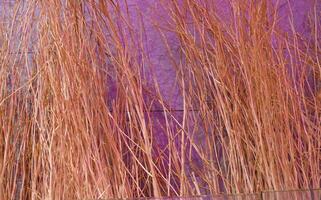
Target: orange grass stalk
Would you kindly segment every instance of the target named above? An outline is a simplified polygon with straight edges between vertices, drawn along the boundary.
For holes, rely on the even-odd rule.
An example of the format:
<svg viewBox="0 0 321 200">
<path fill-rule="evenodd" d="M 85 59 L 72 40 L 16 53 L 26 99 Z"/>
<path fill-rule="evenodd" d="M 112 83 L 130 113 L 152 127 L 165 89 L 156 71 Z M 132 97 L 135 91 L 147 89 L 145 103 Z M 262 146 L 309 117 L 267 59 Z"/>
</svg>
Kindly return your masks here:
<svg viewBox="0 0 321 200">
<path fill-rule="evenodd" d="M 293 27 L 293 19 L 289 18 L 293 31 L 286 36 L 281 30 L 278 23 L 277 7 L 266 1 L 250 1 L 246 2 L 230 1 L 232 19 L 228 22 L 220 20 L 221 16 L 217 14 L 215 4 L 208 1 L 183 0 L 179 4 L 176 0 L 165 6 L 172 17 L 166 30 L 157 25 L 162 34 L 167 30 L 175 32 L 181 46 L 181 59 L 172 58 L 173 64 L 181 78 L 181 88 L 188 115 L 194 116 L 190 123 L 197 127 L 191 135 L 201 135 L 202 140 L 189 138 L 190 147 L 201 159 L 192 171 L 198 178 L 200 186 L 205 184 L 204 193 L 253 193 L 268 190 L 276 190 L 320 188 L 320 150 L 321 144 L 320 103 L 320 69 L 319 26 L 319 15 L 316 11 L 316 4 L 311 15 L 312 43 L 304 39 Z M 166 37 L 162 37 L 169 50 L 169 56 L 173 55 Z M 180 195 L 191 195 L 197 192 L 185 191 Z M 185 162 L 192 164 L 195 160 L 189 159 Z M 187 166 L 182 161 L 181 166 Z M 191 156 L 185 153 L 186 158 Z M 199 112 L 193 111 L 199 108 Z M 307 87 L 309 91 L 307 96 Z"/>
<path fill-rule="evenodd" d="M 160 179 L 166 182 L 154 160 L 152 153 L 152 138 L 151 123 L 145 115 L 148 108 L 144 101 L 143 91 L 145 87 L 138 58 L 139 51 L 136 47 L 141 41 L 133 41 L 133 33 L 126 13 L 121 13 L 119 9 L 120 5 L 107 1 L 68 1 L 53 0 L 49 1 L 30 1 L 13 3 L 14 15 L 23 13 L 25 18 L 18 20 L 12 15 L 2 38 L 3 42 L 1 54 L 1 120 L 1 160 L 0 199 L 60 199 L 128 197 L 147 196 L 160 196 Z M 107 103 L 110 86 L 105 84 L 112 78 L 116 82 L 117 96 L 112 104 Z M 18 46 L 10 46 L 10 42 L 18 42 Z M 19 34 L 23 30 L 23 34 L 13 38 L 12 34 Z M 28 31 L 36 29 L 32 36 Z M 34 52 L 30 57 L 29 51 Z"/>
<path fill-rule="evenodd" d="M 166 2 L 166 12 L 171 17 L 170 26 L 165 28 L 175 33 L 180 43 L 180 57 L 174 57 L 162 27 L 156 26 L 169 50 L 168 59 L 172 60 L 181 88 L 183 112 L 178 114 L 170 108 L 161 92 L 161 87 L 149 68 L 153 81 L 146 80 L 145 66 L 150 65 L 143 39 L 144 26 L 132 27 L 127 1 L 91 0 L 55 0 L 41 1 L 30 0 L 12 2 L 2 7 L 0 42 L 0 199 L 63 199 L 180 196 L 225 193 L 250 193 L 268 190 L 320 188 L 321 109 L 320 76 L 319 16 L 316 6 L 311 14 L 311 28 L 313 36 L 310 42 L 299 36 L 293 25 L 291 34 L 284 34 L 279 26 L 275 7 L 264 0 L 242 4 L 237 1 L 230 1 L 233 17 L 229 24 L 224 23 L 216 13 L 216 7 L 208 1 L 187 0 Z M 162 110 L 160 120 L 150 112 L 156 103 Z M 165 145 L 158 145 L 159 137 L 165 137 Z"/>
</svg>

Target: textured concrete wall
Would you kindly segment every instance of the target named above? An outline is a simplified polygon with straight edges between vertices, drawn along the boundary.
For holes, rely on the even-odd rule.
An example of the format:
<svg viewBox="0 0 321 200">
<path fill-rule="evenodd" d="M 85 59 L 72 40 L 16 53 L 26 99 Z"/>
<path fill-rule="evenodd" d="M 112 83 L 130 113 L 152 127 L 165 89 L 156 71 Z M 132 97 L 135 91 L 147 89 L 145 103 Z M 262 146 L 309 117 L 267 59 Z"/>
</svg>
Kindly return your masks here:
<svg viewBox="0 0 321 200">
<path fill-rule="evenodd" d="M 134 27 L 139 28 L 139 24 L 143 21 L 146 30 L 145 35 L 146 48 L 151 60 L 151 65 L 154 71 L 164 97 L 172 107 L 173 110 L 178 110 L 174 113 L 177 120 L 182 120 L 182 113 L 183 105 L 181 96 L 175 79 L 176 79 L 175 71 L 168 57 L 168 53 L 163 43 L 160 33 L 153 25 L 153 20 L 156 20 L 164 26 L 169 19 L 160 2 L 165 2 L 167 1 L 151 0 L 129 0 L 128 2 Z M 308 0 L 273 0 L 273 4 L 277 5 L 279 18 L 279 23 L 285 32 L 291 32 L 291 25 L 289 21 L 293 16 L 294 28 L 305 37 L 309 37 L 311 32 L 309 28 L 308 19 L 308 14 L 311 10 L 313 5 L 316 1 Z M 161 146 L 165 145 L 168 141 L 163 130 L 162 132 L 161 124 L 166 122 L 162 113 L 152 113 L 151 115 L 155 121 L 154 134 L 158 136 L 156 143 Z M 229 0 L 214 0 L 209 2 L 216 4 L 218 14 L 226 21 L 231 20 L 231 9 L 229 4 Z M 168 38 L 171 49 L 179 49 L 179 44 L 177 38 L 171 33 L 164 30 L 164 32 Z M 198 130 L 199 134 L 195 134 L 195 140 L 199 140 L 200 144 L 203 140 L 202 130 Z M 189 124 L 189 128 L 193 128 L 193 124 Z"/>
<path fill-rule="evenodd" d="M 159 31 L 154 28 L 152 23 L 154 19 L 159 19 L 160 22 L 166 22 L 169 18 L 161 7 L 160 2 L 165 2 L 167 1 L 151 0 L 128 0 L 129 9 L 134 23 L 139 23 L 142 19 L 144 23 L 146 31 L 146 44 L 155 72 L 163 93 L 166 99 L 171 101 L 172 108 L 182 109 L 182 102 L 180 99 L 180 95 L 175 83 L 175 74 L 173 67 L 168 58 L 166 49 L 163 44 Z M 294 27 L 302 36 L 309 37 L 310 31 L 308 20 L 308 13 L 311 11 L 313 4 L 317 2 L 313 0 L 273 0 L 273 4 L 277 5 L 279 18 L 279 22 L 284 31 L 291 32 L 291 25 L 289 21 L 293 16 Z M 231 15 L 231 12 L 228 0 L 215 0 L 211 2 L 217 5 L 218 12 L 222 19 L 229 20 Z M 178 49 L 179 45 L 174 35 L 167 33 L 170 43 L 172 49 Z M 134 26 L 139 27 L 137 24 Z M 319 7 L 320 9 L 320 2 Z"/>
<path fill-rule="evenodd" d="M 167 0 L 127 0 L 128 10 L 133 26 L 136 31 L 141 31 L 142 26 L 144 29 L 144 45 L 151 62 L 145 67 L 149 69 L 146 72 L 148 77 L 149 70 L 152 69 L 157 80 L 164 98 L 173 110 L 178 110 L 176 113 L 178 121 L 182 118 L 182 100 L 178 86 L 176 83 L 176 74 L 172 64 L 168 57 L 168 53 L 162 39 L 159 30 L 154 27 L 155 21 L 165 28 L 166 28 L 166 24 L 169 20 L 169 16 L 163 7 Z M 309 27 L 308 18 L 308 14 L 311 10 L 313 5 L 318 0 L 273 0 L 273 3 L 278 5 L 279 22 L 282 28 L 286 31 L 291 31 L 291 25 L 288 20 L 293 16 L 294 28 L 305 37 L 309 37 L 311 31 Z M 3 27 L 10 27 L 10 22 L 15 15 L 12 11 L 15 0 L 0 0 L 0 12 L 1 18 L 0 25 Z M 216 5 L 217 11 L 221 18 L 227 21 L 231 19 L 231 9 L 229 4 L 229 0 L 198 0 L 203 2 L 207 1 Z M 174 34 L 169 31 L 162 29 L 168 40 L 171 49 L 179 49 L 179 44 L 177 39 Z M 153 115 L 151 116 L 159 121 L 155 126 L 155 131 L 161 135 L 161 125 L 164 121 L 164 117 L 160 112 L 151 114 Z M 19 53 L 19 37 L 22 32 L 16 32 L 13 38 L 12 53 Z M 16 15 L 17 21 L 25 17 L 24 15 L 27 8 L 22 6 L 22 7 Z M 125 1 L 119 0 L 121 4 L 123 11 L 126 12 Z M 160 143 L 166 143 L 165 138 L 164 141 L 160 140 Z M 28 1 L 20 1 L 23 4 Z M 320 3 L 317 8 L 321 8 Z M 37 31 L 35 28 L 33 31 Z"/>
<path fill-rule="evenodd" d="M 161 25 L 165 25 L 169 18 L 166 13 L 161 4 L 166 4 L 166 0 L 127 0 L 128 10 L 130 14 L 133 25 L 138 32 L 142 26 L 142 22 L 144 25 L 145 47 L 151 62 L 148 67 L 152 67 L 156 76 L 164 97 L 174 109 L 182 109 L 182 101 L 180 97 L 178 88 L 175 80 L 176 76 L 172 64 L 168 58 L 167 50 L 164 45 L 158 30 L 153 25 L 154 20 L 157 20 Z M 291 25 L 289 21 L 293 14 L 294 28 L 305 37 L 309 37 L 311 31 L 309 27 L 308 16 L 308 12 L 312 10 L 312 5 L 319 1 L 315 0 L 273 0 L 274 5 L 278 3 L 279 21 L 282 27 L 286 31 L 291 31 Z M 0 0 L 0 14 L 1 16 L 0 27 L 7 26 L 11 19 L 16 15 L 12 12 L 15 0 Z M 217 6 L 219 15 L 225 20 L 229 20 L 231 15 L 229 0 L 214 0 L 208 2 L 211 2 Z M 164 30 L 172 49 L 179 49 L 179 45 L 175 35 L 165 30 Z M 17 14 L 17 20 L 23 18 L 26 8 L 22 7 Z M 12 48 L 13 53 L 19 52 L 18 43 L 19 45 L 19 39 L 13 41 L 15 44 Z M 119 1 L 122 5 L 123 10 L 125 11 L 124 1 Z M 321 3 L 318 3 L 318 12 L 320 12 L 321 7 Z M 13 38 L 19 38 L 19 32 L 17 32 Z M 20 1 L 23 4 L 27 1 Z"/>
</svg>

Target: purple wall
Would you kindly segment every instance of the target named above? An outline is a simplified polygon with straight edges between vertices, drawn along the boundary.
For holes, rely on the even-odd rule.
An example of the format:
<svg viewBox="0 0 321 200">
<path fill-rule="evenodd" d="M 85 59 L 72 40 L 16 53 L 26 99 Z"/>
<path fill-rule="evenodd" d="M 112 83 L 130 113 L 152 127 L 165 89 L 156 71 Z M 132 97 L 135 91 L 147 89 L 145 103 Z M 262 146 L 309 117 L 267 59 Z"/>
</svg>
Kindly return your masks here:
<svg viewBox="0 0 321 200">
<path fill-rule="evenodd" d="M 155 19 L 165 24 L 169 19 L 161 4 L 167 1 L 153 0 L 128 0 L 129 9 L 135 27 L 138 27 L 142 20 L 145 26 L 146 31 L 145 36 L 146 49 L 148 49 L 148 54 L 151 60 L 151 67 L 153 68 L 162 92 L 166 100 L 170 101 L 174 109 L 182 109 L 182 101 L 179 94 L 179 91 L 175 83 L 175 72 L 169 59 L 166 49 L 163 44 L 161 37 L 158 30 L 156 30 L 152 23 Z M 313 4 L 317 2 L 317 0 L 273 0 L 274 4 L 278 8 L 279 24 L 285 31 L 290 32 L 291 30 L 291 25 L 288 21 L 293 13 L 294 28 L 303 36 L 308 37 L 310 33 L 310 30 L 308 20 L 308 12 L 311 11 Z M 217 11 L 221 18 L 227 21 L 231 19 L 231 12 L 229 4 L 229 0 L 215 0 L 210 2 L 217 6 Z M 179 45 L 177 40 L 174 35 L 168 32 L 164 31 L 167 35 L 172 49 L 178 49 Z M 318 8 L 321 8 L 319 3 Z"/>
<path fill-rule="evenodd" d="M 156 20 L 166 27 L 166 23 L 170 20 L 163 8 L 162 7 L 160 2 L 165 2 L 167 1 L 151 0 L 129 0 L 131 17 L 135 27 L 139 28 L 142 20 L 145 26 L 145 43 L 151 63 L 150 67 L 153 69 L 162 93 L 165 99 L 171 105 L 172 109 L 183 110 L 183 100 L 175 80 L 176 74 L 174 67 L 168 57 L 168 53 L 159 32 L 153 25 L 153 21 Z M 317 1 L 307 0 L 273 0 L 274 4 L 278 9 L 279 26 L 286 32 L 291 33 L 291 25 L 289 21 L 293 16 L 294 26 L 295 30 L 304 37 L 310 37 L 310 33 L 311 33 L 308 22 L 308 13 Z M 161 113 L 157 113 L 152 115 L 152 119 L 157 119 L 154 129 L 154 133 L 157 138 L 156 144 L 162 147 L 168 142 L 164 132 L 161 127 L 161 124 L 165 122 L 164 117 Z M 231 9 L 229 4 L 229 0 L 215 0 L 213 1 L 208 1 L 217 6 L 217 12 L 222 19 L 227 23 L 231 20 L 232 14 Z M 170 42 L 170 48 L 174 50 L 179 48 L 179 44 L 177 38 L 171 33 L 169 31 L 163 30 Z M 191 132 L 200 134 L 195 134 L 195 140 L 202 144 L 204 134 L 202 130 L 191 131 Z M 182 120 L 182 112 L 178 111 L 175 116 L 178 120 Z M 192 130 L 193 126 L 192 123 L 186 128 Z M 187 171 L 190 166 L 186 166 Z M 192 159 L 197 159 L 196 157 Z"/>
<path fill-rule="evenodd" d="M 171 105 L 173 109 L 182 109 L 182 100 L 175 80 L 176 76 L 172 64 L 168 58 L 168 54 L 158 31 L 153 24 L 156 20 L 160 25 L 165 27 L 169 19 L 163 7 L 166 3 L 167 0 L 127 0 L 128 10 L 131 17 L 131 22 L 138 32 L 142 28 L 143 23 L 145 31 L 144 34 L 145 49 L 147 50 L 150 61 L 149 65 L 146 66 L 145 75 L 151 79 L 151 70 L 156 77 L 162 93 L 166 101 Z M 295 29 L 305 37 L 309 37 L 310 31 L 308 19 L 308 12 L 311 11 L 312 6 L 318 2 L 318 8 L 317 12 L 320 12 L 321 4 L 319 0 L 273 0 L 274 4 L 277 5 L 279 13 L 279 24 L 284 30 L 289 32 L 291 28 L 289 21 L 291 14 L 290 10 L 292 11 L 294 24 Z M 210 2 L 217 7 L 217 12 L 221 18 L 228 22 L 231 18 L 231 10 L 229 4 L 229 0 L 198 0 L 201 2 Z M 8 1 L 0 1 L 0 15 L 3 15 L 9 21 L 1 21 L 0 24 L 5 27 L 13 16 L 12 9 L 14 5 L 14 0 Z M 179 49 L 178 41 L 173 33 L 163 30 L 170 42 L 170 49 Z M 124 3 L 125 1 L 120 0 L 118 1 L 123 7 L 123 11 L 126 13 Z M 21 13 L 18 13 L 18 18 L 23 17 L 24 10 L 22 8 Z M 18 48 L 13 48 L 13 53 L 19 51 Z M 13 37 L 19 38 L 18 35 Z"/>
</svg>

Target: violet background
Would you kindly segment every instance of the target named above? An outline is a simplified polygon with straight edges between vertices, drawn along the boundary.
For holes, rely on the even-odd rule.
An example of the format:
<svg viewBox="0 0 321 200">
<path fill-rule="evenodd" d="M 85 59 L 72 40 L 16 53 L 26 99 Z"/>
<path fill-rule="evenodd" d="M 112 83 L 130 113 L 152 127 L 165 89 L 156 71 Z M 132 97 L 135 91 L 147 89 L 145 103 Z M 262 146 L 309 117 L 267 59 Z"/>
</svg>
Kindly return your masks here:
<svg viewBox="0 0 321 200">
<path fill-rule="evenodd" d="M 159 31 L 155 29 L 152 22 L 155 19 L 165 23 L 169 18 L 161 7 L 161 1 L 157 0 L 128 0 L 128 4 L 130 13 L 134 27 L 138 27 L 142 20 L 145 25 L 146 33 L 146 45 L 151 61 L 151 65 L 154 70 L 156 76 L 161 89 L 161 91 L 164 97 L 170 104 L 173 109 L 182 110 L 182 101 L 175 79 L 175 71 L 167 55 L 167 51 L 163 44 Z M 320 12 L 320 2 L 312 0 L 272 0 L 274 4 L 278 1 L 278 12 L 280 19 L 279 23 L 285 32 L 291 32 L 291 26 L 289 22 L 292 9 L 295 30 L 305 37 L 309 37 L 311 33 L 308 24 L 308 14 L 313 8 L 314 3 L 318 4 L 318 12 Z M 228 0 L 213 0 L 218 6 L 218 13 L 221 17 L 223 19 L 229 20 L 229 16 L 231 13 L 229 6 Z M 178 49 L 179 47 L 178 41 L 174 35 L 168 32 L 166 32 L 172 49 Z"/>
<path fill-rule="evenodd" d="M 153 25 L 153 20 L 156 20 L 164 24 L 169 20 L 165 10 L 162 8 L 162 4 L 168 0 L 127 0 L 128 9 L 133 27 L 139 30 L 143 21 L 145 30 L 144 35 L 144 45 L 150 60 L 149 66 L 146 67 L 152 69 L 156 77 L 164 98 L 170 104 L 173 109 L 182 110 L 182 102 L 175 78 L 175 71 L 168 57 L 167 51 L 164 45 L 159 32 Z M 291 32 L 291 26 L 289 22 L 289 18 L 292 10 L 294 22 L 294 26 L 297 31 L 305 37 L 309 37 L 310 33 L 308 22 L 308 12 L 312 9 L 314 4 L 317 4 L 317 12 L 321 12 L 321 3 L 317 0 L 271 0 L 274 4 L 278 1 L 278 9 L 280 20 L 279 24 L 285 30 L 283 31 Z M 15 0 L 2 0 L 0 3 L 0 15 L 5 16 L 4 21 L 0 21 L 0 25 L 8 24 L 13 15 L 12 10 Z M 213 0 L 212 2 L 217 5 L 218 13 L 222 19 L 228 20 L 231 13 L 229 6 L 229 0 Z M 179 44 L 174 34 L 164 31 L 170 44 L 171 49 L 179 49 Z M 126 12 L 124 2 L 126 1 L 118 0 L 124 12 Z M 12 52 L 13 53 L 19 53 L 18 46 L 14 46 Z M 24 11 L 22 10 L 16 19 L 23 18 Z M 15 42 L 19 43 L 19 33 L 17 33 Z M 149 69 L 145 71 L 148 77 Z M 26 1 L 22 1 L 23 4 Z"/>
<path fill-rule="evenodd" d="M 145 34 L 145 43 L 151 63 L 150 67 L 154 69 L 155 75 L 161 90 L 162 95 L 169 104 L 172 110 L 177 110 L 175 116 L 178 121 L 182 120 L 182 111 L 183 107 L 182 98 L 180 94 L 179 88 L 176 82 L 176 77 L 175 70 L 168 57 L 167 51 L 164 45 L 160 34 L 153 24 L 153 20 L 157 20 L 165 24 L 169 19 L 161 4 L 167 1 L 151 0 L 128 0 L 128 4 L 130 13 L 134 27 L 139 28 L 139 24 L 143 21 L 146 30 Z M 311 33 L 308 23 L 308 15 L 312 8 L 313 10 L 313 5 L 317 3 L 319 12 L 320 12 L 320 2 L 311 0 L 272 0 L 273 4 L 278 3 L 279 26 L 286 32 L 291 33 L 291 25 L 289 21 L 292 13 L 293 14 L 294 28 L 300 35 L 306 38 L 309 38 Z M 164 123 L 165 119 L 162 113 L 151 113 L 152 118 L 155 119 L 154 126 L 154 133 L 156 137 L 156 144 L 162 147 L 168 142 L 164 132 L 161 127 L 161 124 Z M 217 5 L 218 13 L 222 19 L 227 21 L 230 20 L 231 11 L 229 5 L 229 0 L 213 0 L 212 2 Z M 169 32 L 164 31 L 170 43 L 171 49 L 179 49 L 179 44 L 176 36 Z M 203 141 L 202 130 L 196 130 L 200 134 L 195 134 L 195 140 L 201 142 Z M 190 123 L 188 129 L 192 130 L 194 125 Z"/>
<path fill-rule="evenodd" d="M 155 20 L 166 26 L 166 24 L 169 19 L 163 7 L 162 3 L 171 0 L 127 0 L 128 9 L 132 24 L 135 30 L 139 31 L 143 22 L 145 30 L 144 35 L 144 46 L 150 59 L 145 71 L 147 79 L 152 79 L 148 72 L 153 71 L 159 85 L 163 98 L 170 106 L 172 110 L 178 110 L 173 114 L 178 121 L 182 120 L 182 112 L 183 106 L 182 99 L 176 79 L 176 72 L 168 57 L 168 54 L 160 35 L 159 30 L 157 30 L 153 24 L 154 20 Z M 278 12 L 280 19 L 279 23 L 284 30 L 290 32 L 291 30 L 291 26 L 289 20 L 291 14 L 290 10 L 292 10 L 295 29 L 304 37 L 310 37 L 311 33 L 308 24 L 308 13 L 312 8 L 314 4 L 318 2 L 318 8 L 317 12 L 320 12 L 320 1 L 314 0 L 272 0 L 274 3 L 279 2 Z M 165 132 L 162 128 L 162 126 L 165 122 L 165 118 L 162 112 L 154 112 L 150 114 L 154 125 L 153 130 L 157 140 L 154 142 L 161 147 L 164 147 L 168 142 Z M 0 1 L 0 15 L 6 16 L 3 21 L 0 21 L 0 24 L 5 25 L 12 19 L 12 8 L 14 4 L 14 0 L 10 0 L 6 1 Z M 229 0 L 212 0 L 217 6 L 219 15 L 224 19 L 228 21 L 231 14 L 231 11 L 229 7 Z M 165 31 L 171 49 L 179 49 L 179 44 L 176 36 L 172 33 Z M 119 0 L 122 9 L 126 13 L 126 7 L 123 0 Z M 19 49 L 17 45 L 13 49 L 13 53 L 19 53 Z M 198 134 L 198 138 L 195 139 L 202 143 L 202 134 Z M 23 18 L 23 10 L 18 17 Z M 19 38 L 19 33 L 17 33 L 16 38 Z M 19 43 L 19 39 L 13 41 Z M 188 129 L 192 129 L 192 123 Z M 115 88 L 112 92 L 116 93 Z"/>
</svg>

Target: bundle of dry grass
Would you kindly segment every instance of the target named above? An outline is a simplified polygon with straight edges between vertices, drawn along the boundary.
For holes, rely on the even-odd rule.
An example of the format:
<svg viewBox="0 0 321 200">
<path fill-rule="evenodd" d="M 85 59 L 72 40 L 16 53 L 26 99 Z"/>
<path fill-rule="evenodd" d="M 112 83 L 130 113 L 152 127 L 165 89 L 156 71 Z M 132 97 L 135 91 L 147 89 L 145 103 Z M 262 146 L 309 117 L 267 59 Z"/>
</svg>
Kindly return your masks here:
<svg viewBox="0 0 321 200">
<path fill-rule="evenodd" d="M 268 1 L 231 1 L 231 21 L 222 21 L 216 11 L 217 7 L 209 1 L 201 1 L 185 0 L 180 3 L 174 1 L 167 7 L 171 16 L 170 26 L 180 40 L 182 60 L 172 59 L 178 73 L 181 77 L 181 86 L 186 104 L 185 110 L 195 124 L 199 125 L 199 129 L 192 132 L 185 142 L 190 143 L 188 152 L 195 152 L 201 159 L 194 169 L 206 191 L 212 194 L 221 192 L 228 193 L 251 193 L 269 190 L 279 190 L 305 188 L 319 188 L 321 183 L 320 165 L 321 157 L 320 80 L 320 16 L 315 3 L 314 10 L 310 14 L 312 35 L 308 38 L 303 37 L 292 27 L 292 33 L 284 33 L 278 23 L 277 7 Z M 193 138 L 202 133 L 205 139 L 201 142 Z M 194 163 L 190 155 L 186 154 L 185 163 Z M 191 108 L 199 108 L 199 112 L 188 113 Z M 186 190 L 184 194 L 190 194 L 190 190 Z"/>
<path fill-rule="evenodd" d="M 65 1 L 38 1 L 16 2 L 12 8 L 14 15 L 23 14 L 23 18 L 16 19 L 13 15 L 3 35 L 1 78 L 1 170 L 0 191 L 1 199 L 19 198 L 24 199 L 64 199 L 110 197 L 128 197 L 148 195 L 159 195 L 155 166 L 152 158 L 150 126 L 144 115 L 146 107 L 143 96 L 144 83 L 140 74 L 141 66 L 138 59 L 140 53 L 136 47 L 140 41 L 132 40 L 133 35 L 124 13 L 120 13 L 118 5 L 113 4 L 109 1 Z M 117 88 L 117 97 L 110 106 L 108 96 L 111 85 Z M 18 42 L 17 46 L 12 46 L 11 42 Z M 32 51 L 32 56 L 27 52 Z"/>
<path fill-rule="evenodd" d="M 181 46 L 181 57 L 174 58 L 169 45 L 169 57 L 173 62 L 181 87 L 184 111 L 179 115 L 171 109 L 163 97 L 156 79 L 152 79 L 152 84 L 145 79 L 144 70 L 149 61 L 145 53 L 142 26 L 138 32 L 131 24 L 126 1 L 120 3 L 107 0 L 53 0 L 43 1 L 29 0 L 15 2 L 3 7 L 1 19 L 7 23 L 1 23 L 0 46 L 0 199 L 65 199 L 179 196 L 224 193 L 249 193 L 262 191 L 320 187 L 321 146 L 320 51 L 319 37 L 320 21 L 316 9 L 311 14 L 311 27 L 313 35 L 309 41 L 300 38 L 295 30 L 287 35 L 278 28 L 276 11 L 266 0 L 242 5 L 231 0 L 233 19 L 228 26 L 216 15 L 214 6 L 205 0 L 201 1 L 187 0 L 167 2 L 165 7 L 172 21 L 167 28 L 176 34 Z M 163 110 L 158 118 L 150 112 L 156 104 Z M 158 145 L 157 140 L 161 137 L 165 138 L 166 144 Z M 163 33 L 165 45 L 168 38 Z M 155 26 L 162 33 L 163 29 Z"/>
</svg>

